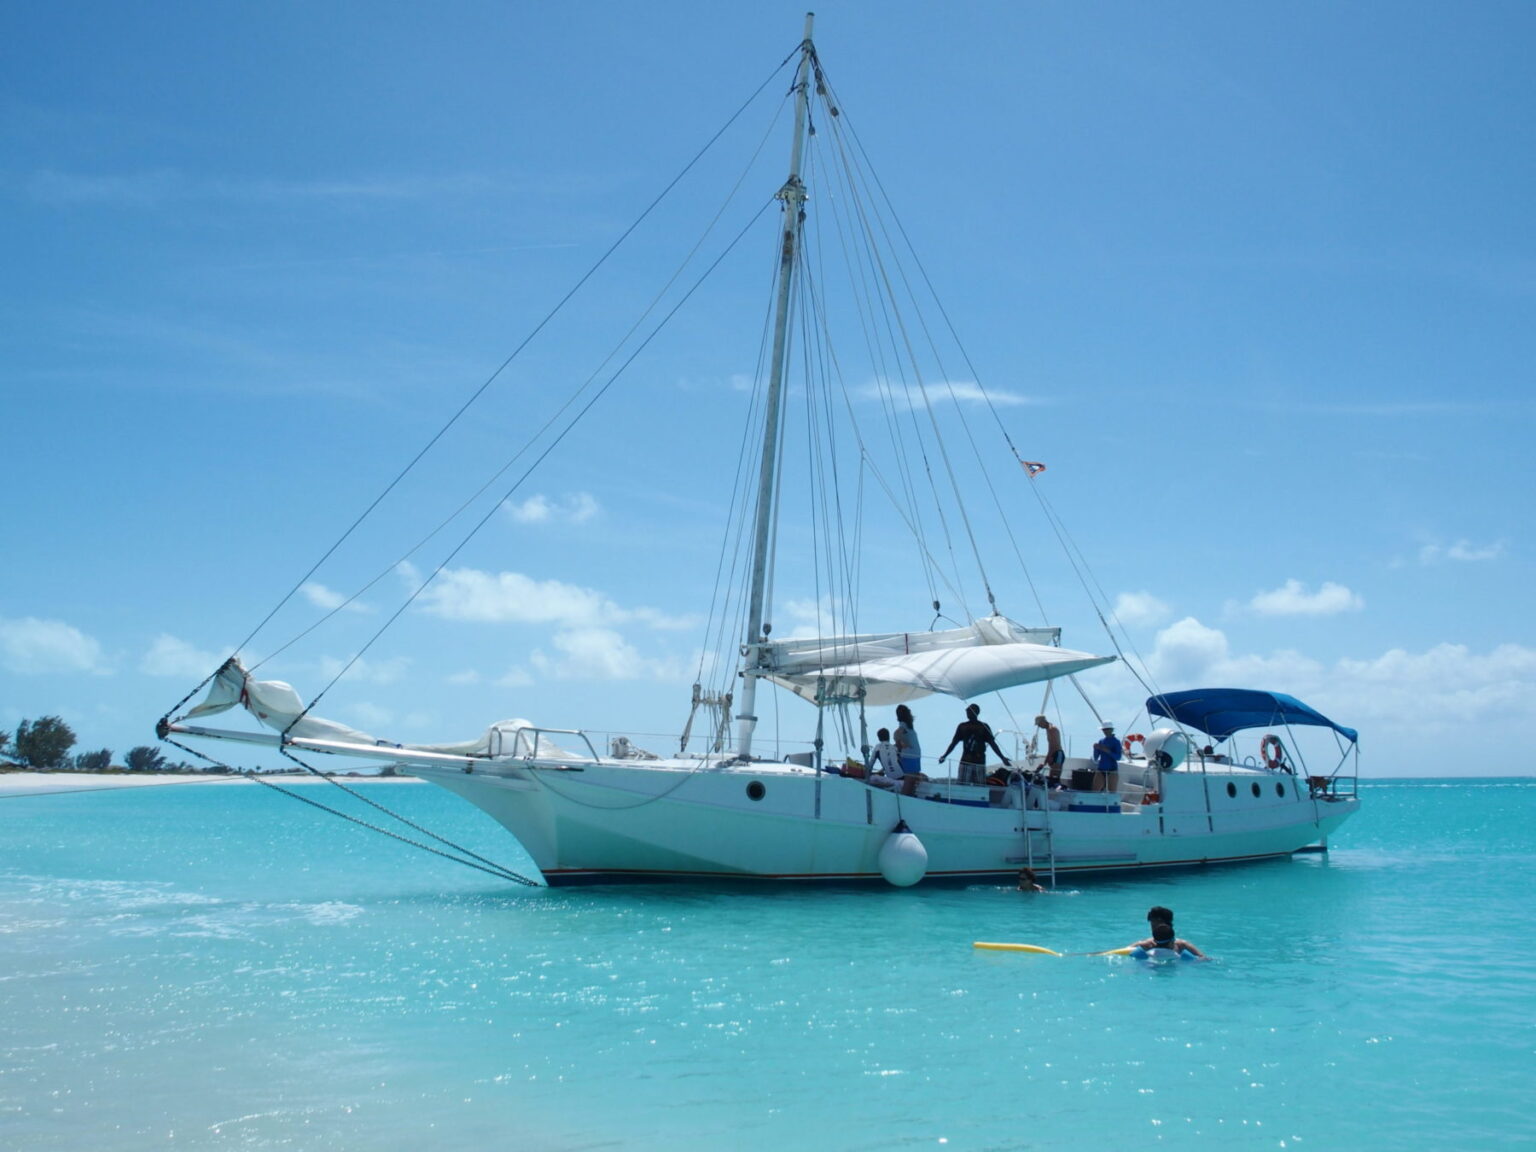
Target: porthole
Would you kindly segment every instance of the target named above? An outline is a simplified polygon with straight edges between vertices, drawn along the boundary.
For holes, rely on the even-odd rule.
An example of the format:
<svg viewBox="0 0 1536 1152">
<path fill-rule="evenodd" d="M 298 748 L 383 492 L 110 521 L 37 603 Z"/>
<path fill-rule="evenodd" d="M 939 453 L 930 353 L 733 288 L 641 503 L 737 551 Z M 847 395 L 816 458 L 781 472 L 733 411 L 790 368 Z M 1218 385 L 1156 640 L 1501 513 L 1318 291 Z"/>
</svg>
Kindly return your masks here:
<svg viewBox="0 0 1536 1152">
<path fill-rule="evenodd" d="M 1237 792 L 1235 783 L 1229 781 L 1226 786 L 1227 793 L 1230 797 L 1235 798 Z"/>
<path fill-rule="evenodd" d="M 1276 786 L 1276 792 L 1277 796 L 1283 798 L 1285 795 L 1285 787 L 1283 783 L 1277 781 Z"/>
<path fill-rule="evenodd" d="M 1251 783 L 1251 790 L 1254 797 L 1257 798 L 1261 796 L 1261 787 L 1257 782 Z"/>
<path fill-rule="evenodd" d="M 746 792 L 748 798 L 754 801 L 758 801 L 762 800 L 766 793 L 765 786 L 759 781 L 754 780 L 747 785 Z"/>
</svg>

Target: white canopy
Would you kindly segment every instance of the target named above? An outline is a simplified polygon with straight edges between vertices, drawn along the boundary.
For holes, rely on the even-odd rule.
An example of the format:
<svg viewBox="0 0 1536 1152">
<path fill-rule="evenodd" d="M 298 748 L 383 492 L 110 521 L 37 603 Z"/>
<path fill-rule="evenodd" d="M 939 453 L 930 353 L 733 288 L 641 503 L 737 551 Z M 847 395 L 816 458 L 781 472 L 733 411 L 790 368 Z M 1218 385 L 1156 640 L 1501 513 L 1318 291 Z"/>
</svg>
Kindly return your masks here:
<svg viewBox="0 0 1536 1152">
<path fill-rule="evenodd" d="M 764 647 L 769 679 L 814 703 L 819 687 L 824 698 L 857 696 L 862 688 L 866 705 L 887 706 L 938 693 L 967 699 L 1003 688 L 1057 678 L 1110 662 L 1116 659 L 1055 647 L 1060 629 L 1028 629 L 998 614 L 961 628 L 917 633 L 873 634 L 819 639 L 774 641 Z"/>
</svg>

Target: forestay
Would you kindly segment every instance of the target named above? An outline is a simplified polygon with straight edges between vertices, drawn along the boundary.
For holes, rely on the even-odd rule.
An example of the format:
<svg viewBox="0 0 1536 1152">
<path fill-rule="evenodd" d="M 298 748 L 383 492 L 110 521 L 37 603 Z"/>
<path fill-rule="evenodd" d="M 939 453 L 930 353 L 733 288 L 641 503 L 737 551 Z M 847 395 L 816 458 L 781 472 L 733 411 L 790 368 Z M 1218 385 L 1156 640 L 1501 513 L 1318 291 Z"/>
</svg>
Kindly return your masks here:
<svg viewBox="0 0 1536 1152">
<path fill-rule="evenodd" d="M 763 645 L 767 678 L 810 701 L 859 698 L 861 691 L 866 706 L 888 706 L 936 693 L 967 699 L 1013 686 L 1054 679 L 1114 661 L 1116 656 L 1098 656 L 1054 646 L 1061 630 L 1053 628 L 1027 628 L 1003 616 L 995 614 L 958 629 L 907 633 L 870 634 L 824 638 L 779 640 Z"/>
</svg>

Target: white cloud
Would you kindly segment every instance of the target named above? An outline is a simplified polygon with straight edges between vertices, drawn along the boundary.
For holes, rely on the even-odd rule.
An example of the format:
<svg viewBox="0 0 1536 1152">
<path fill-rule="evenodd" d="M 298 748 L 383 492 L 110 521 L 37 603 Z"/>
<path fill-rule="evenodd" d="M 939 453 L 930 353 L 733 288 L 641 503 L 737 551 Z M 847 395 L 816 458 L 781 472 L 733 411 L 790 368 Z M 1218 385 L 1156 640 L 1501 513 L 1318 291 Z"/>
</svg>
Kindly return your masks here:
<svg viewBox="0 0 1536 1152">
<path fill-rule="evenodd" d="M 540 581 L 518 572 L 489 573 L 473 569 L 444 569 L 417 601 L 428 612 L 446 619 L 469 622 L 522 624 L 553 623 L 575 628 L 591 628 L 635 621 L 657 629 L 691 628 L 696 622 L 690 617 L 674 617 L 646 607 L 624 608 L 596 590 L 554 580 Z"/>
<path fill-rule="evenodd" d="M 194 645 L 168 634 L 162 634 L 156 637 L 140 662 L 140 669 L 145 675 L 184 678 L 198 680 L 215 672 L 229 655 L 228 648 L 218 652 L 197 649 Z"/>
<path fill-rule="evenodd" d="M 1288 579 L 1281 588 L 1256 594 L 1249 603 L 1249 608 L 1262 615 L 1329 615 L 1347 611 L 1360 611 L 1364 605 L 1363 599 L 1343 585 L 1332 582 L 1324 582 L 1315 593 L 1308 591 L 1307 586 L 1295 579 Z"/>
<path fill-rule="evenodd" d="M 1422 546 L 1419 553 L 1419 562 L 1424 565 L 1431 565 L 1446 561 L 1468 563 L 1485 562 L 1497 559 L 1504 555 L 1505 541 L 1497 541 L 1485 546 L 1474 546 L 1464 538 L 1448 546 L 1432 543 Z"/>
<path fill-rule="evenodd" d="M 469 669 L 447 676 L 447 681 L 450 685 L 461 686 L 480 684 L 481 678 L 479 671 Z"/>
<path fill-rule="evenodd" d="M 396 657 L 382 661 L 370 661 L 365 658 L 360 658 L 348 668 L 345 660 L 324 656 L 320 661 L 321 674 L 328 680 L 333 680 L 344 673 L 344 678 L 350 682 L 383 685 L 396 683 L 404 676 L 410 665 L 410 660 L 405 657 Z"/>
<path fill-rule="evenodd" d="M 774 635 L 786 639 L 812 638 L 838 630 L 838 604 L 829 597 L 824 597 L 819 601 L 812 599 L 786 599 L 777 606 L 774 614 L 780 618 L 774 622 Z"/>
<path fill-rule="evenodd" d="M 1435 752 L 1424 736 L 1457 740 L 1472 726 L 1485 733 L 1494 745 L 1536 725 L 1536 649 L 1506 642 L 1480 655 L 1464 645 L 1438 644 L 1418 653 L 1399 648 L 1369 658 L 1341 658 L 1330 666 L 1294 651 L 1281 650 L 1267 655 L 1231 653 L 1227 635 L 1188 616 L 1162 631 L 1147 662 L 1157 684 L 1170 689 L 1206 686 L 1243 687 L 1280 691 L 1297 696 L 1343 723 L 1361 728 L 1365 738 L 1394 757 L 1375 771 L 1387 776 L 1403 768 L 1432 767 Z"/>
<path fill-rule="evenodd" d="M 541 494 L 535 494 L 520 502 L 509 500 L 502 505 L 515 522 L 527 524 L 545 523 L 553 521 L 574 524 L 584 523 L 599 514 L 600 507 L 594 497 L 585 492 L 576 492 L 561 498 L 551 499 Z"/>
<path fill-rule="evenodd" d="M 1464 645 L 1441 644 L 1417 654 L 1395 648 L 1374 659 L 1340 661 L 1338 670 L 1341 688 L 1360 715 L 1460 732 L 1469 724 L 1505 720 L 1523 729 L 1536 719 L 1536 650 L 1515 644 L 1503 644 L 1480 656 Z"/>
<path fill-rule="evenodd" d="M 1154 676 L 1162 682 L 1189 683 L 1203 681 L 1208 669 L 1226 660 L 1228 653 L 1227 637 L 1219 630 L 1207 627 L 1193 617 L 1184 617 L 1158 634 L 1149 662 Z"/>
<path fill-rule="evenodd" d="M 552 655 L 536 649 L 530 656 L 530 662 L 540 672 L 562 679 L 628 680 L 639 679 L 673 679 L 681 675 L 671 661 L 646 658 L 612 629 L 586 628 L 561 631 L 551 639 L 556 652 Z"/>
<path fill-rule="evenodd" d="M 307 582 L 299 589 L 311 604 L 328 611 L 343 609 L 354 612 L 368 612 L 373 610 L 360 602 L 348 600 L 347 596 L 317 582 Z"/>
<path fill-rule="evenodd" d="M 534 677 L 524 669 L 514 666 L 495 681 L 497 687 L 513 688 L 530 686 L 535 683 Z"/>
<path fill-rule="evenodd" d="M 905 385 L 899 382 L 876 381 L 862 387 L 858 393 L 864 399 L 885 400 L 899 410 L 911 410 L 951 402 L 962 404 L 982 404 L 989 401 L 994 407 L 1010 407 L 1039 404 L 1040 401 L 1007 390 L 984 388 L 973 382 L 961 381 L 933 383 L 924 385 Z"/>
<path fill-rule="evenodd" d="M 0 618 L 0 662 L 9 672 L 20 674 L 76 673 L 109 674 L 110 670 L 103 661 L 100 644 L 93 638 L 63 621 L 26 617 L 17 619 Z"/>
<path fill-rule="evenodd" d="M 1118 594 L 1113 609 L 1113 614 L 1124 626 L 1155 625 L 1166 619 L 1170 613 L 1169 606 L 1147 592 L 1133 592 Z"/>
</svg>

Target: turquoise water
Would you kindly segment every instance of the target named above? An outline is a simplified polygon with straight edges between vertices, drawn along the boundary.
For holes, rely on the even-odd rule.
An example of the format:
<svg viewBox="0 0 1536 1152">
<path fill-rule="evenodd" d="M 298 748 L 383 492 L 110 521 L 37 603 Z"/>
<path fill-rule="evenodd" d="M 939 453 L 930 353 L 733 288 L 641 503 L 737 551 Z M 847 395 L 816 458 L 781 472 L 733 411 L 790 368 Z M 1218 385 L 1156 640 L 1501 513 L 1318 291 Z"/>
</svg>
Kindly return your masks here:
<svg viewBox="0 0 1536 1152">
<path fill-rule="evenodd" d="M 804 1148 L 1091 1149 L 1129 1143 L 1220 1148 L 1529 1148 L 1536 1139 L 1536 1007 L 1527 908 L 1536 878 L 1536 781 L 1363 784 L 1364 808 L 1323 857 L 1115 881 L 1099 878 L 1035 897 L 993 887 L 810 891 L 699 886 L 524 891 L 367 834 L 257 787 L 200 785 L 0 800 L 0 1147 L 35 1149 Z M 1149 904 L 1172 905 L 1180 932 L 1217 958 L 1206 965 L 975 952 L 973 939 L 1025 941 L 1067 951 L 1112 947 L 1139 937 Z M 510 841 L 469 807 L 428 786 L 373 785 L 370 794 L 510 865 L 520 860 Z"/>
</svg>

